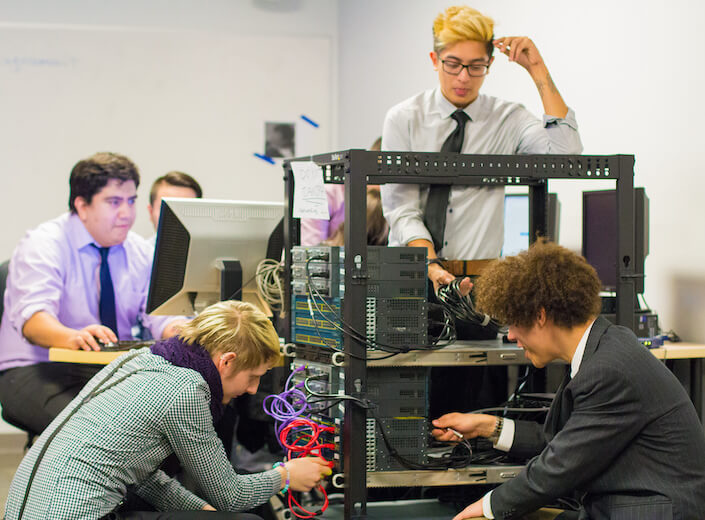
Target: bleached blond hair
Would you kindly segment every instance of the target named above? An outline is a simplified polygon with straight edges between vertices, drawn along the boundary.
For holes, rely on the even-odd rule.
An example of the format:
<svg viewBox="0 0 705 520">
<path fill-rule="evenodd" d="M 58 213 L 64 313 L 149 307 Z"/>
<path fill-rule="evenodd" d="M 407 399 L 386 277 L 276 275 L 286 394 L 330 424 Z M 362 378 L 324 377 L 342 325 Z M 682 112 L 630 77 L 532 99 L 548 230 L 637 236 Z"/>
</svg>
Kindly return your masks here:
<svg viewBox="0 0 705 520">
<path fill-rule="evenodd" d="M 263 364 L 273 364 L 280 354 L 279 338 L 271 322 L 264 313 L 251 304 L 233 300 L 216 303 L 206 308 L 197 317 L 181 326 L 178 335 L 188 344 L 198 343 L 211 354 L 233 352 L 238 355 L 235 361 L 237 371 L 257 368 Z"/>
<path fill-rule="evenodd" d="M 477 10 L 467 6 L 451 6 L 437 16 L 433 25 L 433 38 L 434 50 L 438 55 L 444 49 L 449 46 L 462 41 L 477 41 L 486 43 L 488 56 L 492 56 L 493 47 L 492 43 L 493 39 L 494 22 L 492 18 L 484 15 Z"/>
</svg>

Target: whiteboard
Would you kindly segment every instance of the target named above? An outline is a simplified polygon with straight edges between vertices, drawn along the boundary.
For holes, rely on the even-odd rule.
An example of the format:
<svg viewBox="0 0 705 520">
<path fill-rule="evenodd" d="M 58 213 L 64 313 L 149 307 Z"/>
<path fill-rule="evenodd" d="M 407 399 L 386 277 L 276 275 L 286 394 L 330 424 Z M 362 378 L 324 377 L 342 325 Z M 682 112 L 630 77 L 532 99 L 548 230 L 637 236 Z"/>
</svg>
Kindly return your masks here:
<svg viewBox="0 0 705 520">
<path fill-rule="evenodd" d="M 329 151 L 334 123 L 331 119 L 333 102 L 332 45 L 328 37 L 264 37 L 162 30 L 0 25 L 0 162 L 3 184 L 0 218 L 3 224 L 0 260 L 8 257 L 25 230 L 67 210 L 69 172 L 76 162 L 101 150 L 125 154 L 137 164 L 142 176 L 136 231 L 148 237 L 152 232 L 145 209 L 152 180 L 172 169 L 192 174 L 203 186 L 206 198 L 283 201 L 281 159 L 275 166 L 253 156 L 263 152 L 265 121 L 296 123 L 296 156 Z M 319 124 L 318 129 L 301 118 L 301 114 Z"/>
</svg>

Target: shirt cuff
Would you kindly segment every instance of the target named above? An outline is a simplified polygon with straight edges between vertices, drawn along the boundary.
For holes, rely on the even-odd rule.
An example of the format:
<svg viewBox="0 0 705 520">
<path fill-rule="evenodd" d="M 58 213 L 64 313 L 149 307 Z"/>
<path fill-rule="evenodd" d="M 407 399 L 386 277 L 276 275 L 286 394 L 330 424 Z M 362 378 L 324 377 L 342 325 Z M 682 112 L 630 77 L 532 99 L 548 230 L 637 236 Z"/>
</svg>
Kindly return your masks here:
<svg viewBox="0 0 705 520">
<path fill-rule="evenodd" d="M 495 449 L 507 452 L 511 449 L 513 443 L 515 431 L 515 424 L 513 420 L 505 418 L 503 424 L 499 437 L 497 441 L 493 446 Z"/>
<path fill-rule="evenodd" d="M 23 328 L 27 321 L 39 312 L 45 312 L 57 320 L 55 309 L 51 308 L 47 308 L 47 304 L 34 303 L 26 306 L 13 315 L 9 313 L 9 310 L 6 306 L 5 310 L 9 315 L 10 322 L 20 336 L 23 336 Z"/>
<path fill-rule="evenodd" d="M 272 487 L 270 489 L 272 495 L 277 493 L 283 489 L 285 483 L 282 482 L 282 478 L 280 472 L 275 468 L 271 469 L 273 470 L 269 470 L 262 476 L 270 476 L 271 480 Z"/>
<path fill-rule="evenodd" d="M 574 111 L 570 108 L 568 108 L 568 112 L 564 118 L 543 114 L 543 126 L 546 127 L 559 123 L 566 124 L 576 131 L 578 127 L 576 116 Z"/>
<path fill-rule="evenodd" d="M 398 233 L 395 234 L 398 238 L 400 245 L 406 246 L 413 240 L 423 239 L 433 243 L 430 233 L 421 220 L 410 218 L 408 219 L 400 220 L 397 224 Z"/>
<path fill-rule="evenodd" d="M 492 520 L 495 518 L 492 511 L 491 506 L 491 498 L 492 490 L 483 497 L 482 501 L 482 505 L 483 515 L 488 519 Z"/>
<path fill-rule="evenodd" d="M 164 331 L 171 323 L 178 321 L 187 321 L 193 319 L 185 316 L 166 316 L 152 317 L 146 314 L 142 317 L 144 317 L 151 321 L 147 323 L 142 322 L 150 331 L 153 337 L 157 341 L 162 340 Z"/>
</svg>

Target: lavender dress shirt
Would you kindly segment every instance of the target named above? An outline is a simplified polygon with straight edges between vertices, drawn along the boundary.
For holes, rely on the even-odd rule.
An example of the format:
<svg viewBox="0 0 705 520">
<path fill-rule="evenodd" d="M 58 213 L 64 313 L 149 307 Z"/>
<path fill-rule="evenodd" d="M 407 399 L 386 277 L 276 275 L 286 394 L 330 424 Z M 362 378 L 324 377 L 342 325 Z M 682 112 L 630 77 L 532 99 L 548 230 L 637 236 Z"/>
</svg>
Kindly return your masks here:
<svg viewBox="0 0 705 520">
<path fill-rule="evenodd" d="M 98 305 L 100 252 L 90 245 L 95 242 L 76 214 L 66 213 L 29 231 L 16 248 L 11 259 L 4 300 L 4 311 L 0 328 L 0 370 L 48 361 L 48 349 L 28 343 L 21 332 L 25 322 L 37 312 L 46 311 L 67 327 L 78 329 L 100 322 Z M 156 317 L 145 314 L 154 248 L 142 237 L 130 232 L 124 243 L 110 248 L 108 259 L 115 293 L 119 340 L 133 339 L 132 331 L 139 317 L 155 338 L 160 338 L 167 323 L 183 317 L 164 316 Z"/>
<path fill-rule="evenodd" d="M 337 184 L 328 184 L 325 186 L 330 216 L 330 220 L 305 218 L 301 220 L 301 245 L 306 246 L 315 246 L 332 237 L 336 232 L 345 219 L 344 196 L 344 186 Z"/>
</svg>

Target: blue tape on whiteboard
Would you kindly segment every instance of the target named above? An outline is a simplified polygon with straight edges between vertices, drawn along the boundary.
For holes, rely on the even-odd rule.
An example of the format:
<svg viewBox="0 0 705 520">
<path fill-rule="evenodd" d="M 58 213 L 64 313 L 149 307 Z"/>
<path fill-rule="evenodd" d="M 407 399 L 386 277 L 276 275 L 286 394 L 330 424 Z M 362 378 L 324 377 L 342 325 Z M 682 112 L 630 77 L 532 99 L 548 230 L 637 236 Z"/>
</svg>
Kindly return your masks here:
<svg viewBox="0 0 705 520">
<path fill-rule="evenodd" d="M 300 115 L 301 119 L 308 123 L 316 128 L 320 127 L 319 126 L 319 124 L 309 118 L 304 115 Z"/>
<path fill-rule="evenodd" d="M 274 160 L 270 157 L 269 156 L 257 153 L 254 153 L 254 156 L 271 164 L 276 164 Z"/>
</svg>

